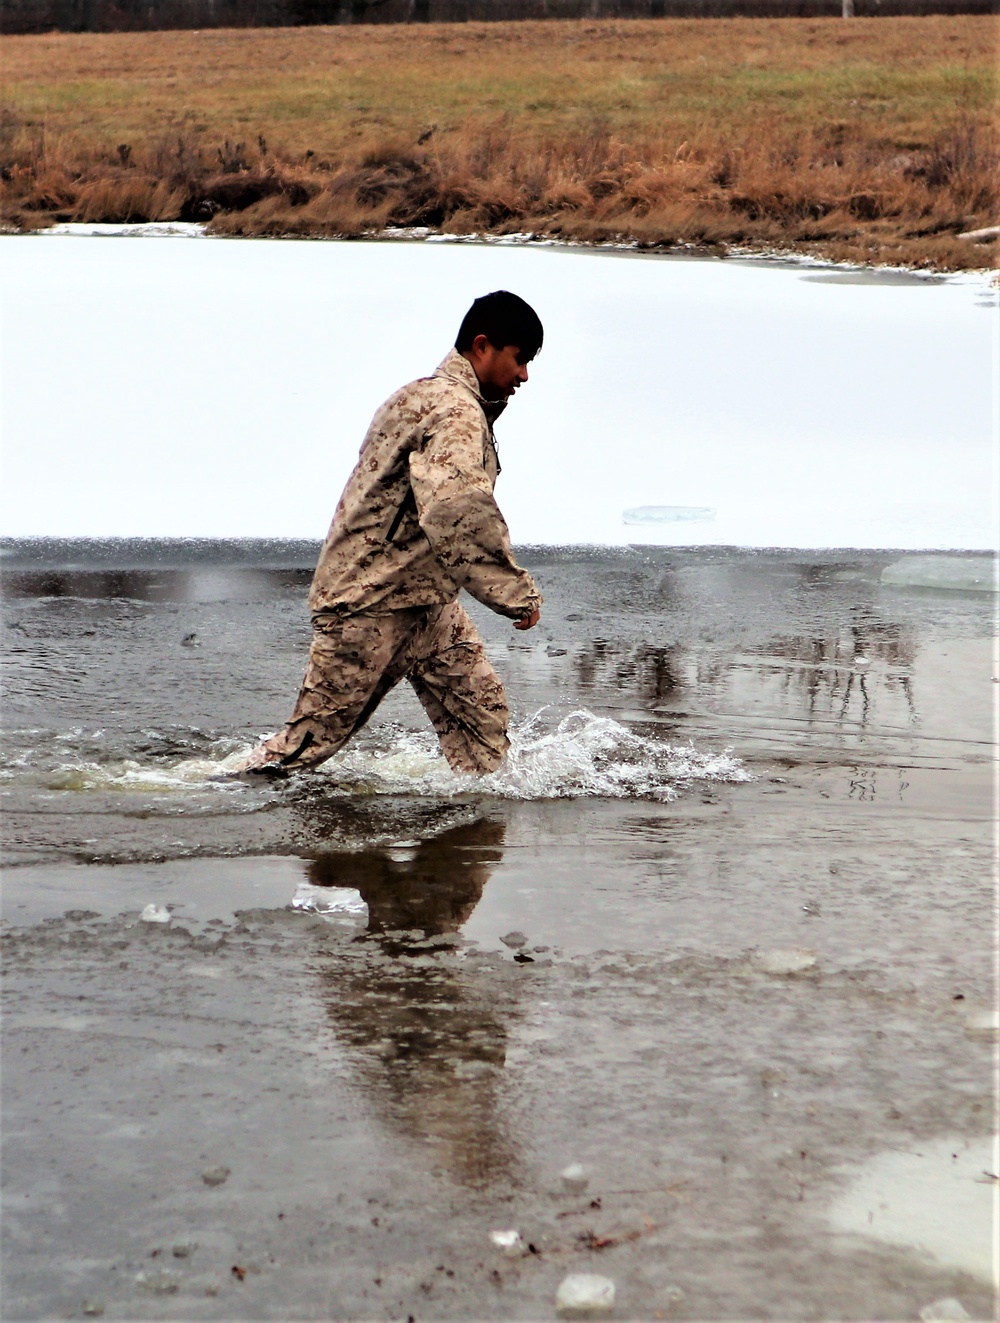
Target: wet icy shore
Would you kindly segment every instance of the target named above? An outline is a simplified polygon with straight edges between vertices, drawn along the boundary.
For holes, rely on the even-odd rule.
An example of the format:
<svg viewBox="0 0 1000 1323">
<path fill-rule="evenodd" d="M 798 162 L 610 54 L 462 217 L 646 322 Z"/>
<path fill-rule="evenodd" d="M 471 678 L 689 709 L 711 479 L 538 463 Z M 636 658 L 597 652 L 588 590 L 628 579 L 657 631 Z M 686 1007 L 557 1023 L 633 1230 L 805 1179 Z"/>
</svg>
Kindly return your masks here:
<svg viewBox="0 0 1000 1323">
<path fill-rule="evenodd" d="M 553 1318 L 556 1286 L 569 1271 L 596 1271 L 616 1281 L 619 1317 L 915 1319 L 933 1301 L 957 1297 L 971 1318 L 990 1318 L 990 1044 L 970 1037 L 955 996 L 971 997 L 983 984 L 960 960 L 910 979 L 884 959 L 846 970 L 820 947 L 817 965 L 798 975 L 770 974 L 747 960 L 669 950 L 626 953 L 616 943 L 570 957 L 528 937 L 525 964 L 476 947 L 391 933 L 361 940 L 364 927 L 266 909 L 193 937 L 180 927 L 74 916 L 8 939 L 5 1100 L 7 1205 L 5 1314 L 9 1318 L 81 1317 L 88 1308 L 112 1318 Z M 529 1248 L 521 1258 L 497 1251 L 489 1232 L 516 1227 Z M 845 889 L 864 887 L 872 856 L 851 861 L 840 854 Z M 925 862 L 967 889 L 974 878 L 945 852 Z M 581 1194 L 566 1190 L 558 1175 L 568 1162 L 582 1162 L 590 1182 Z M 912 842 L 883 837 L 913 858 Z"/>
<path fill-rule="evenodd" d="M 995 594 L 886 582 L 900 554 L 628 548 L 525 551 L 547 597 L 543 627 L 524 637 L 485 613 L 477 614 L 527 737 L 549 780 L 511 795 L 451 784 L 434 758 L 418 706 L 401 691 L 341 768 L 281 787 L 219 787 L 177 769 L 221 758 L 282 718 L 307 647 L 303 552 L 105 552 L 74 548 L 46 558 L 5 557 L 4 951 L 5 1318 L 148 1318 L 550 1318 L 565 1274 L 596 1271 L 617 1283 L 616 1318 L 914 1318 L 935 1301 L 955 1297 L 972 1318 L 989 1318 L 995 1056 L 993 906 Z M 489 1236 L 511 1227 L 534 1249 L 510 1257 Z M 586 1190 L 568 1190 L 558 1175 L 572 1161 L 586 1167 Z"/>
</svg>

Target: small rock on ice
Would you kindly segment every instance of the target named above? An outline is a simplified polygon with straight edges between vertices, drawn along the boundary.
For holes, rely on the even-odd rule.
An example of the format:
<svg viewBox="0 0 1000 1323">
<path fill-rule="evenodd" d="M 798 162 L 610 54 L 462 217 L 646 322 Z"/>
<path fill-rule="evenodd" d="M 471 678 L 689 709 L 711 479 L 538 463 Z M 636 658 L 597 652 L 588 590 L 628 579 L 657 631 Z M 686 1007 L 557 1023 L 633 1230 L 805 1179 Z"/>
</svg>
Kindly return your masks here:
<svg viewBox="0 0 1000 1323">
<path fill-rule="evenodd" d="M 494 1230 L 489 1233 L 492 1244 L 508 1255 L 519 1255 L 523 1253 L 526 1247 L 522 1237 L 517 1229 Z"/>
<path fill-rule="evenodd" d="M 814 968 L 818 962 L 816 952 L 801 948 L 759 950 L 750 957 L 752 966 L 763 973 L 775 975 L 790 975 L 800 973 Z"/>
<path fill-rule="evenodd" d="M 556 1309 L 560 1315 L 568 1317 L 582 1317 L 597 1313 L 609 1313 L 615 1306 L 615 1285 L 610 1279 L 596 1274 L 569 1274 L 560 1284 L 556 1298 Z"/>
<path fill-rule="evenodd" d="M 577 1194 L 582 1193 L 587 1187 L 589 1179 L 584 1167 L 578 1163 L 572 1163 L 559 1174 L 563 1187 L 569 1192 Z"/>
<path fill-rule="evenodd" d="M 947 1321 L 957 1321 L 971 1319 L 969 1314 L 958 1300 L 952 1297 L 947 1297 L 935 1301 L 921 1309 L 919 1316 L 923 1323 L 947 1323 Z"/>
<path fill-rule="evenodd" d="M 230 1174 L 230 1168 L 223 1166 L 217 1166 L 207 1169 L 202 1172 L 202 1180 L 208 1186 L 212 1187 L 224 1184 Z"/>
<path fill-rule="evenodd" d="M 501 936 L 500 941 L 511 949 L 519 949 L 526 945 L 528 939 L 524 933 L 515 930 Z"/>
<path fill-rule="evenodd" d="M 150 903 L 145 906 L 141 913 L 140 917 L 141 921 L 149 923 L 169 923 L 171 919 L 171 914 L 168 908 Z"/>
</svg>

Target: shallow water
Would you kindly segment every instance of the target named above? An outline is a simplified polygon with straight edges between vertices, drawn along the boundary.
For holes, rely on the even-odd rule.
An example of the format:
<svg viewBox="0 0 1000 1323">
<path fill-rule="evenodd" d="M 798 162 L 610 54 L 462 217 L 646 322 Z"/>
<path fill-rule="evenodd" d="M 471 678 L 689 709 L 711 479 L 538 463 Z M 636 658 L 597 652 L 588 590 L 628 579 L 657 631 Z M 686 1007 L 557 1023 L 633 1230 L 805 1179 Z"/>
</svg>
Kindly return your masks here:
<svg viewBox="0 0 1000 1323">
<path fill-rule="evenodd" d="M 983 1188 L 950 1203 L 949 1237 L 907 1211 L 914 1198 L 907 1165 L 952 1143 L 978 1155 L 992 1128 L 996 1039 L 969 1017 L 994 1003 L 995 595 L 887 583 L 897 553 L 741 552 L 712 549 L 524 549 L 547 598 L 543 625 L 524 636 L 472 606 L 515 708 L 516 755 L 508 772 L 475 784 L 451 775 L 436 754 L 418 703 L 401 686 L 356 744 L 317 774 L 273 786 L 218 784 L 207 777 L 288 714 L 309 643 L 305 596 L 315 545 L 33 544 L 4 546 L 4 945 L 5 1317 L 77 1316 L 88 1303 L 113 1318 L 546 1318 L 567 1271 L 600 1271 L 617 1281 L 620 1317 L 905 1319 L 945 1296 L 985 1319 L 993 1308 Z M 516 1225 L 537 1251 L 511 1260 L 491 1246 L 490 1230 Z M 564 1190 L 557 1173 L 574 1160 L 590 1173 L 583 1197 Z M 934 1162 L 920 1168 L 926 1198 L 950 1175 Z M 143 921 L 146 906 L 166 908 L 168 923 Z"/>
<path fill-rule="evenodd" d="M 808 764 L 847 760 L 856 766 L 857 797 L 887 793 L 863 767 L 887 759 L 914 768 L 989 758 L 994 595 L 886 586 L 880 577 L 893 556 L 640 549 L 525 552 L 547 596 L 543 625 L 525 636 L 471 604 L 509 690 L 514 714 L 512 755 L 502 772 L 482 782 L 450 774 L 407 686 L 397 689 L 362 737 L 313 777 L 274 788 L 212 783 L 260 735 L 281 725 L 299 681 L 310 635 L 304 600 L 312 547 L 161 544 L 8 544 L 5 560 L 5 744 L 0 769 L 10 830 L 28 853 L 108 861 L 185 853 L 260 853 L 310 831 L 298 821 L 318 797 L 416 799 L 432 805 L 473 798 L 524 800 L 584 796 L 669 800 L 715 783 L 748 780 L 758 760 L 780 756 Z M 201 823 L 196 842 L 171 825 L 194 817 Z M 915 777 L 898 774 L 899 796 L 914 794 Z"/>
</svg>

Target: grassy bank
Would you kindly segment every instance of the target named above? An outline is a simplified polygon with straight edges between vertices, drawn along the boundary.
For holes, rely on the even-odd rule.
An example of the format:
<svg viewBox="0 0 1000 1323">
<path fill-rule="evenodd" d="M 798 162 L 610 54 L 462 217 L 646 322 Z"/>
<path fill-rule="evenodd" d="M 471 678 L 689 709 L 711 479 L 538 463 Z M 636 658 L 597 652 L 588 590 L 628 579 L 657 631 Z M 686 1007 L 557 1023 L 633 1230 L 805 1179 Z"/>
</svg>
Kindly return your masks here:
<svg viewBox="0 0 1000 1323">
<path fill-rule="evenodd" d="M 357 234 L 389 224 L 424 225 L 451 232 L 526 230 L 588 241 L 627 237 L 654 244 L 774 246 L 848 260 L 886 261 L 951 269 L 987 265 L 998 249 L 957 239 L 958 233 L 1000 222 L 995 18 L 939 16 L 885 20 L 672 20 L 361 27 L 9 37 L 1 41 L 6 99 L 0 155 L 6 223 L 26 229 L 55 220 L 210 219 L 215 230 L 241 234 Z"/>
</svg>

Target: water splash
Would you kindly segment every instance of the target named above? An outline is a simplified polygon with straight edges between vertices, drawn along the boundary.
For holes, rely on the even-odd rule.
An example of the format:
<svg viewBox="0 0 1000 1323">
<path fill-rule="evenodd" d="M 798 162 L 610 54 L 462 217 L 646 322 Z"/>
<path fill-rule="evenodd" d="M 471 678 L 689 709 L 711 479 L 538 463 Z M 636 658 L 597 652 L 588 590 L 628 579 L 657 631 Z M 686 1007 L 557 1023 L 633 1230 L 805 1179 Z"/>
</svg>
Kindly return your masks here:
<svg viewBox="0 0 1000 1323">
<path fill-rule="evenodd" d="M 753 778 L 731 752 L 701 753 L 690 744 L 678 745 L 636 733 L 613 719 L 582 710 L 572 711 L 552 724 L 551 709 L 544 708 L 511 729 L 511 748 L 502 768 L 486 777 L 456 774 L 448 767 L 432 731 L 412 732 L 390 722 L 370 728 L 341 753 L 322 766 L 308 782 L 331 795 L 398 795 L 461 799 L 472 795 L 523 800 L 589 797 L 673 800 L 684 786 L 701 781 L 745 782 Z M 249 750 L 220 740 L 197 756 L 152 764 L 128 757 L 106 762 L 88 758 L 63 761 L 40 776 L 45 788 L 62 791 L 167 794 L 213 789 L 242 792 L 253 786 L 224 779 Z M 24 773 L 10 761 L 7 776 Z M 285 786 L 268 785 L 269 793 L 284 793 Z M 299 778 L 293 778 L 287 787 L 293 794 Z"/>
<path fill-rule="evenodd" d="M 107 791 L 126 793 L 168 793 L 201 788 L 225 770 L 225 763 L 201 758 L 188 760 L 173 767 L 155 767 L 129 759 L 109 763 L 85 762 L 63 765 L 50 772 L 43 780 L 48 789 L 82 792 Z M 221 783 L 220 789 L 233 789 L 233 784 Z"/>
<path fill-rule="evenodd" d="M 523 800 L 578 797 L 674 799 L 683 787 L 695 781 L 747 782 L 753 778 L 729 750 L 716 754 L 703 754 L 690 745 L 676 745 L 635 733 L 613 719 L 579 709 L 567 714 L 552 729 L 546 726 L 546 708 L 511 729 L 511 747 L 504 765 L 494 774 L 481 778 L 453 773 L 438 751 L 433 734 L 396 731 L 388 747 L 354 746 L 321 768 L 331 789 L 345 793 L 378 793 L 456 796 L 474 793 Z"/>
<path fill-rule="evenodd" d="M 52 734 L 35 728 L 7 733 L 7 747 L 0 755 L 0 786 L 35 787 L 42 791 L 105 792 L 154 795 L 207 789 L 212 780 L 237 763 L 245 748 L 231 738 L 214 739 L 197 730 L 166 736 L 158 731 L 89 731 L 81 727 Z M 149 757 L 150 746 L 157 746 L 160 757 Z M 222 788 L 237 789 L 236 783 L 222 783 Z"/>
</svg>

